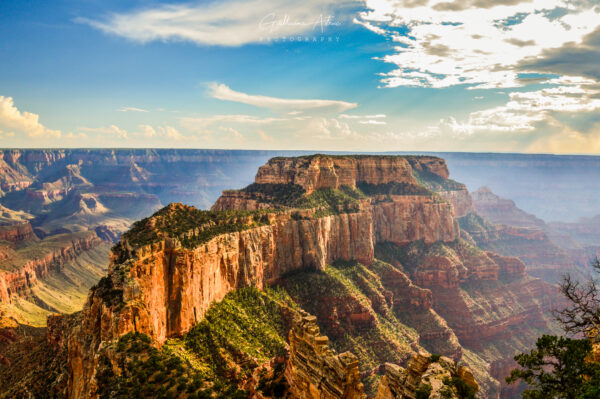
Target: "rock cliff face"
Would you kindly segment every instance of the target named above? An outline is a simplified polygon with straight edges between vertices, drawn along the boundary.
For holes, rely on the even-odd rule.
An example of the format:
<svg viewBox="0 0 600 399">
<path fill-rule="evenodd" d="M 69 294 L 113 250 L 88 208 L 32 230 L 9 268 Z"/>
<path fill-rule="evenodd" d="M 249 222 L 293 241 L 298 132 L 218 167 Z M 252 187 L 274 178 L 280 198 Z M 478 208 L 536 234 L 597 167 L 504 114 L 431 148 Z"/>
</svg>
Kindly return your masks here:
<svg viewBox="0 0 600 399">
<path fill-rule="evenodd" d="M 21 222 L 8 225 L 0 226 L 0 241 L 7 241 L 13 244 L 24 241 L 36 238 L 34 234 L 32 226 L 29 222 Z"/>
<path fill-rule="evenodd" d="M 454 214 L 455 217 L 460 217 L 464 216 L 473 211 L 474 207 L 473 205 L 473 201 L 469 193 L 465 188 L 460 190 L 442 191 L 438 192 L 443 198 L 453 206 Z"/>
<path fill-rule="evenodd" d="M 357 183 L 362 182 L 377 185 L 391 182 L 413 184 L 418 184 L 412 174 L 412 170 L 409 160 L 405 158 L 392 156 L 388 157 L 333 157 L 316 155 L 316 156 L 292 158 L 275 158 L 271 160 L 264 166 L 260 167 L 256 176 L 255 183 L 260 184 L 292 184 L 301 186 L 308 195 L 320 188 L 338 188 L 342 186 L 356 187 Z M 432 172 L 447 177 L 448 173 L 444 163 L 435 158 L 423 158 L 421 163 L 423 167 Z"/>
<path fill-rule="evenodd" d="M 493 223 L 519 227 L 532 227 L 540 229 L 544 228 L 545 222 L 531 214 L 525 212 L 518 208 L 514 201 L 502 198 L 495 194 L 487 187 L 482 187 L 471 194 L 474 206 L 474 210 L 488 220 Z"/>
<path fill-rule="evenodd" d="M 375 203 L 372 207 L 373 221 L 373 228 L 376 240 L 382 242 L 392 242 L 401 245 L 420 240 L 429 244 L 439 241 L 449 242 L 455 240 L 458 236 L 458 227 L 455 222 L 451 204 L 436 201 L 435 198 L 423 196 L 391 196 L 391 201 Z"/>
<path fill-rule="evenodd" d="M 38 280 L 43 278 L 53 271 L 60 270 L 61 266 L 74 258 L 83 252 L 97 246 L 101 241 L 95 234 L 91 233 L 79 238 L 64 244 L 62 247 L 50 251 L 28 261 L 16 270 L 10 271 L 0 271 L 0 302 L 9 302 L 11 298 L 34 286 Z"/>
<path fill-rule="evenodd" d="M 357 357 L 351 353 L 347 352 L 337 355 L 333 354 L 328 345 L 328 338 L 320 334 L 316 321 L 316 317 L 305 314 L 301 319 L 295 321 L 289 335 L 290 355 L 286 365 L 285 376 L 290 388 L 290 393 L 294 398 L 303 399 L 366 399 L 360 377 Z"/>
<path fill-rule="evenodd" d="M 451 359 L 442 357 L 434 359 L 426 353 L 421 352 L 412 357 L 405 369 L 397 365 L 389 363 L 385 365 L 385 373 L 381 382 L 375 399 L 387 399 L 416 398 L 418 390 L 429 393 L 427 397 L 433 399 L 450 398 L 461 398 L 448 382 L 454 377 L 460 377 L 465 383 L 475 393 L 479 390 L 479 386 L 470 370 L 463 366 L 456 366 Z"/>
<path fill-rule="evenodd" d="M 551 305 L 548 287 L 525 275 L 521 261 L 486 252 L 463 240 L 455 215 L 468 211 L 470 202 L 461 194 L 450 194 L 446 202 L 443 192 L 460 192 L 465 186 L 450 183 L 444 162 L 436 158 L 352 157 L 312 157 L 273 160 L 258 172 L 255 185 L 301 186 L 303 198 L 325 198 L 330 201 L 315 207 L 274 209 L 263 205 L 265 198 L 249 198 L 244 191 L 225 193 L 215 206 L 219 211 L 205 214 L 215 218 L 182 232 L 178 226 L 187 225 L 196 211 L 176 203 L 160 211 L 174 217 L 166 223 L 156 215 L 138 222 L 132 230 L 140 236 L 126 235 L 114 249 L 108 276 L 92 289 L 82 314 L 82 323 L 71 331 L 68 340 L 68 391 L 71 398 L 96 397 L 99 350 L 128 332 L 146 333 L 158 347 L 169 338 L 182 337 L 203 319 L 210 305 L 236 289 L 249 286 L 260 288 L 293 278 L 294 273 L 310 270 L 333 277 L 347 273 L 347 281 L 340 277 L 340 289 L 354 296 L 348 303 L 336 303 L 333 294 L 310 299 L 331 305 L 323 320 L 305 319 L 289 333 L 290 349 L 286 377 L 292 393 L 301 398 L 363 397 L 355 356 L 330 354 L 316 326 L 317 321 L 340 335 L 378 331 L 381 347 L 411 348 L 409 354 L 420 351 L 419 342 L 405 343 L 401 331 L 414 336 L 398 319 L 416 328 L 424 346 L 441 349 L 458 360 L 463 354 L 461 345 L 481 356 L 479 363 L 497 361 L 499 352 L 516 350 L 541 329 L 548 328 L 542 311 Z M 408 374 L 391 365 L 380 398 L 397 397 L 398 392 L 413 392 L 424 375 L 440 381 L 458 371 L 434 361 L 418 366 L 418 359 L 408 366 Z M 475 371 L 484 380 L 485 394 L 496 398 L 499 383 L 491 378 L 487 366 Z M 340 261 L 357 261 L 365 267 L 331 270 L 326 267 Z M 370 190 L 370 195 L 345 190 L 349 187 Z M 216 219 L 221 215 L 229 215 L 224 225 Z M 524 336 L 523 341 L 514 341 L 515 334 Z M 375 255 L 389 263 L 375 261 Z M 376 248 L 387 246 L 379 255 Z M 343 197 L 346 203 L 334 202 Z"/>
</svg>

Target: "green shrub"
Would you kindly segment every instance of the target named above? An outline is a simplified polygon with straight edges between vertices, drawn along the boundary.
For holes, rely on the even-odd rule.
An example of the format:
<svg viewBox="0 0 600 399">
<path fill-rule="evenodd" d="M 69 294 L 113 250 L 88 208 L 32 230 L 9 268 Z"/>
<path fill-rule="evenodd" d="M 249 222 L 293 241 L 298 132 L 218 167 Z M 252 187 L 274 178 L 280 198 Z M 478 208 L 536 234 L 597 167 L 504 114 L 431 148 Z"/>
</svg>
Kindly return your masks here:
<svg viewBox="0 0 600 399">
<path fill-rule="evenodd" d="M 425 384 L 421 383 L 417 388 L 415 392 L 415 399 L 428 399 L 430 395 L 432 390 L 432 386 L 429 384 Z"/>
<path fill-rule="evenodd" d="M 453 376 L 452 378 L 445 378 L 443 381 L 444 385 L 449 388 L 453 388 L 460 399 L 475 399 L 477 393 L 476 389 L 466 383 L 464 380 L 457 376 Z"/>
<path fill-rule="evenodd" d="M 429 359 L 430 362 L 434 363 L 439 361 L 441 357 L 441 355 L 437 354 L 432 354 Z"/>
</svg>

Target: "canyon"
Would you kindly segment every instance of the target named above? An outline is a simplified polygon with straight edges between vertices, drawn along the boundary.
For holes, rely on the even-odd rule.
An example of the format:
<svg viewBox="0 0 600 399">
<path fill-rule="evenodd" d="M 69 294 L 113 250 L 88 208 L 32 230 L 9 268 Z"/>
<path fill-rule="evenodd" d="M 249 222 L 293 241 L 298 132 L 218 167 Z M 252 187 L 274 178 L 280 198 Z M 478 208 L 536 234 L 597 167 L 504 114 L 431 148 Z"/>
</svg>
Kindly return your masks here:
<svg viewBox="0 0 600 399">
<path fill-rule="evenodd" d="M 512 355 L 528 348 L 541 333 L 556 331 L 548 311 L 560 305 L 552 280 L 564 267 L 576 270 L 567 253 L 553 244 L 543 226 L 532 226 L 538 219 L 525 216 L 487 190 L 471 195 L 465 186 L 450 179 L 445 160 L 431 156 L 328 156 L 275 157 L 259 168 L 254 182 L 242 190 L 225 190 L 208 212 L 175 202 L 126 228 L 133 220 L 155 211 L 181 188 L 164 189 L 148 166 L 157 160 L 195 163 L 197 154 L 181 152 L 114 156 L 114 163 L 135 161 L 136 167 L 129 165 L 123 185 L 95 180 L 84 164 L 100 155 L 74 151 L 63 156 L 27 157 L 28 170 L 42 170 L 47 163 L 77 160 L 76 167 L 66 167 L 60 175 L 41 179 L 54 183 L 51 187 L 12 173 L 3 186 L 7 208 L 25 198 L 47 210 L 45 215 L 32 206 L 17 209 L 30 217 L 0 231 L 13 263 L 22 242 L 30 247 L 49 240 L 70 239 L 71 243 L 4 274 L 4 303 L 25 299 L 37 284 L 87 252 L 117 241 L 111 252 L 108 273 L 90 291 L 82 311 L 72 316 L 52 316 L 37 345 L 52 345 L 59 365 L 51 383 L 62 395 L 73 398 L 102 396 L 109 381 L 131 374 L 122 342 L 127 337 L 147 337 L 162 356 L 195 359 L 188 341 L 211 317 L 211 312 L 248 288 L 257 289 L 259 298 L 266 296 L 282 320 L 279 332 L 263 344 L 280 339 L 287 353 L 264 357 L 252 347 L 233 351 L 222 372 L 253 397 L 272 397 L 260 389 L 276 385 L 294 397 L 413 397 L 417 388 L 427 380 L 433 391 L 457 392 L 443 381 L 457 376 L 478 391 L 483 398 L 513 397 L 519 392 L 502 381 L 512 366 Z M 0 347 L 0 354 L 8 363 L 15 362 L 15 353 Z M 127 202 L 142 200 L 139 210 L 125 212 Z M 69 204 L 77 204 L 77 213 L 62 212 Z M 109 150 L 102 152 L 102 162 L 107 162 Z M 512 225 L 492 224 L 507 219 Z M 6 166 L 16 162 L 5 155 Z M 4 328 L 8 337 L 16 327 Z M 18 386 L 13 380 L 5 392 Z"/>
</svg>

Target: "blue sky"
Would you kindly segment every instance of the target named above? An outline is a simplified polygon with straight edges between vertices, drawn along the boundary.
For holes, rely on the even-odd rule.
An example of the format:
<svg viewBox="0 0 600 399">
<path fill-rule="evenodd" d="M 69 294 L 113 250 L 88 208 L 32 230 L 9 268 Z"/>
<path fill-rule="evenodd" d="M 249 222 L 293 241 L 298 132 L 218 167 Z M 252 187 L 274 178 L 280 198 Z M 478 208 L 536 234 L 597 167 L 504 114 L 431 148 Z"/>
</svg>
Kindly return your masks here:
<svg viewBox="0 0 600 399">
<path fill-rule="evenodd" d="M 572 153 L 600 153 L 600 7 L 597 1 L 519 0 L 434 0 L 302 2 L 253 0 L 245 1 L 69 1 L 2 1 L 0 11 L 0 129 L 0 147 L 162 147 L 348 150 L 498 151 Z"/>
</svg>

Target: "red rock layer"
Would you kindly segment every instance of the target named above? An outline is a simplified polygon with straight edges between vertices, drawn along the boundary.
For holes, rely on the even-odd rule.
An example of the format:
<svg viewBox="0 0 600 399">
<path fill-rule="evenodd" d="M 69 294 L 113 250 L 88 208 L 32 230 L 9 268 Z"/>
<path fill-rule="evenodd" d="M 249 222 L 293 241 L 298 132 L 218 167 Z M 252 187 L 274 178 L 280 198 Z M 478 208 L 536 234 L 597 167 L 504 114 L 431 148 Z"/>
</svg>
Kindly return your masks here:
<svg viewBox="0 0 600 399">
<path fill-rule="evenodd" d="M 393 242 L 399 245 L 421 240 L 428 244 L 440 241 L 448 242 L 453 241 L 458 237 L 458 226 L 454 219 L 452 206 L 448 203 L 436 201 L 434 197 L 422 196 L 391 196 L 391 202 L 377 202 L 372 206 L 373 226 L 376 241 L 385 242 Z"/>
<path fill-rule="evenodd" d="M 453 206 L 454 216 L 457 217 L 462 217 L 473 211 L 473 202 L 469 193 L 465 188 L 464 190 L 444 191 L 437 192 L 438 194 Z"/>
<path fill-rule="evenodd" d="M 328 347 L 328 337 L 320 335 L 315 316 L 304 315 L 300 320 L 295 320 L 289 334 L 290 354 L 286 365 L 285 376 L 290 388 L 290 393 L 294 399 L 366 399 L 360 377 L 357 357 L 350 352 L 334 355 Z"/>
<path fill-rule="evenodd" d="M 412 184 L 417 184 L 412 174 L 412 169 L 408 159 L 400 157 L 368 157 L 318 156 L 291 158 L 273 158 L 265 165 L 260 167 L 254 181 L 259 184 L 295 184 L 305 188 L 307 195 L 317 189 L 325 187 L 338 188 L 345 185 L 355 187 L 357 183 L 363 182 L 377 185 L 392 182 L 402 182 Z"/>
<path fill-rule="evenodd" d="M 23 222 L 5 226 L 0 226 L 0 240 L 7 241 L 12 243 L 16 243 L 34 238 L 33 228 L 29 222 Z"/>
<path fill-rule="evenodd" d="M 9 272 L 5 271 L 0 273 L 0 301 L 9 302 L 12 295 L 17 295 L 24 290 L 34 286 L 37 280 L 47 276 L 51 271 L 58 270 L 65 263 L 73 259 L 83 252 L 99 244 L 101 240 L 94 234 L 90 234 L 89 236 L 72 241 L 61 248 L 55 250 L 47 253 L 44 256 L 30 260 L 22 267 L 18 270 Z"/>
</svg>

